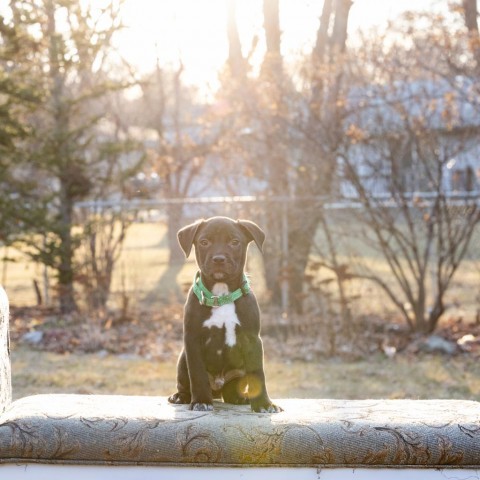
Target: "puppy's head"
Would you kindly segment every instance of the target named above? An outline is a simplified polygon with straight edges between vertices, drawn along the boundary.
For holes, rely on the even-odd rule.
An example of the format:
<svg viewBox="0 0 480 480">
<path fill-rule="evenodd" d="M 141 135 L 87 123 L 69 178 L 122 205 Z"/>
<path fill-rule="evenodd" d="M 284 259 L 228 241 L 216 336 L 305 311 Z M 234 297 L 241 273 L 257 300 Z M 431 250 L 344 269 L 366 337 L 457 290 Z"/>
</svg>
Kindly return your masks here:
<svg viewBox="0 0 480 480">
<path fill-rule="evenodd" d="M 222 282 L 227 282 L 242 273 L 245 265 L 247 246 L 253 240 L 261 251 L 266 234 L 255 223 L 247 220 L 235 220 L 225 217 L 213 217 L 209 219 L 198 221 L 181 229 L 178 233 L 178 241 L 187 258 L 189 256 L 192 246 L 195 246 L 196 259 L 200 269 L 205 276 L 213 281 Z"/>
</svg>

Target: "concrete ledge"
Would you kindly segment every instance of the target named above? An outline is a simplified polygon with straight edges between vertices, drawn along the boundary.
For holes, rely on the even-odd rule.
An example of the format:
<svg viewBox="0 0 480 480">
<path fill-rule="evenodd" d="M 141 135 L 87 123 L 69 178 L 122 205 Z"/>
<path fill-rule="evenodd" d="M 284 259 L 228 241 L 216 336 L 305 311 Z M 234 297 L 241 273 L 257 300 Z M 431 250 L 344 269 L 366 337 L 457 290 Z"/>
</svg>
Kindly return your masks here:
<svg viewBox="0 0 480 480">
<path fill-rule="evenodd" d="M 120 466 L 110 467 L 106 466 L 72 465 L 12 464 L 2 464 L 0 468 L 0 477 L 10 480 L 103 480 L 114 476 L 115 480 L 190 480 L 194 479 L 203 480 L 257 480 L 263 478 L 278 480 L 370 480 L 374 479 L 383 480 L 466 480 L 479 479 L 480 470 L 460 469 L 456 468 L 448 469 L 432 469 L 408 468 L 402 469 L 366 468 L 362 469 L 340 468 L 316 468 L 308 467 L 304 468 L 294 467 L 289 468 L 271 467 L 267 469 L 260 467 L 237 468 L 219 467 L 202 467 L 132 466 Z"/>
<path fill-rule="evenodd" d="M 480 403 L 471 401 L 449 400 L 360 400 L 277 400 L 286 411 L 279 414 L 253 414 L 249 408 L 216 403 L 214 412 L 191 412 L 184 406 L 172 406 L 162 397 L 51 394 L 26 397 L 11 403 L 0 417 L 0 463 L 51 463 L 85 465 L 204 466 L 216 467 L 241 466 L 340 468 L 374 467 L 379 468 L 480 468 Z"/>
</svg>

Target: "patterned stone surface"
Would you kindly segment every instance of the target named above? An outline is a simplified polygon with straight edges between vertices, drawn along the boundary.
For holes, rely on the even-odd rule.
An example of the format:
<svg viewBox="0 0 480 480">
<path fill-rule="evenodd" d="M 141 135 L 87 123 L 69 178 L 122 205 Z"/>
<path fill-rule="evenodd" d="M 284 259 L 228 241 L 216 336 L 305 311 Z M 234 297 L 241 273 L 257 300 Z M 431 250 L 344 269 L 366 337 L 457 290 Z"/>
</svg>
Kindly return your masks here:
<svg viewBox="0 0 480 480">
<path fill-rule="evenodd" d="M 196 464 L 232 465 L 373 466 L 480 466 L 480 404 L 471 401 L 441 400 L 422 401 L 414 400 L 278 400 L 285 411 L 278 414 L 253 414 L 247 406 L 232 406 L 217 402 L 213 412 L 191 412 L 187 407 L 170 405 L 164 397 L 98 396 L 54 394 L 26 397 L 14 402 L 0 418 L 0 462 L 22 460 L 39 461 L 189 465 Z"/>
</svg>

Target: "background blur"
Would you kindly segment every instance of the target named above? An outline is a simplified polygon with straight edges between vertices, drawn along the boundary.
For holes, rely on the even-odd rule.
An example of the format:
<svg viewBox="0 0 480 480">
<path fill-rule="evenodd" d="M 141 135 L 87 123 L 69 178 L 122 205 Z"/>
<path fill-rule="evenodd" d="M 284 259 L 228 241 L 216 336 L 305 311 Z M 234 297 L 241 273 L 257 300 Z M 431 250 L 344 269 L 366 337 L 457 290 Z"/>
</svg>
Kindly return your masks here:
<svg viewBox="0 0 480 480">
<path fill-rule="evenodd" d="M 18 391 L 61 389 L 113 390 L 120 380 L 110 381 L 118 361 L 165 362 L 174 379 L 173 363 L 181 347 L 181 306 L 196 269 L 193 256 L 185 260 L 175 238 L 179 228 L 199 218 L 221 215 L 254 220 L 268 233 L 263 255 L 252 245 L 247 264 L 264 314 L 263 327 L 266 355 L 284 379 L 287 364 L 298 395 L 359 396 L 358 388 L 344 390 L 359 374 L 353 364 L 374 366 L 371 376 L 387 374 L 372 395 L 476 397 L 480 388 L 474 365 L 480 348 L 480 43 L 477 0 L 396 1 L 348 0 L 178 0 L 11 0 L 0 6 L 0 278 L 12 302 L 11 334 L 18 365 Z M 45 362 L 67 366 L 66 356 L 74 362 L 112 361 L 102 380 L 83 380 L 69 386 L 57 378 L 58 367 L 42 381 L 35 365 L 48 372 Z M 305 373 L 327 362 L 332 373 L 340 361 L 339 380 L 352 373 L 336 390 L 316 390 L 318 371 Z M 421 360 L 436 384 L 391 388 L 388 372 L 402 384 Z M 468 363 L 469 377 L 442 370 L 446 360 L 456 367 Z M 145 383 L 136 387 L 139 393 L 150 392 Z M 156 380 L 171 378 L 158 370 Z"/>
</svg>

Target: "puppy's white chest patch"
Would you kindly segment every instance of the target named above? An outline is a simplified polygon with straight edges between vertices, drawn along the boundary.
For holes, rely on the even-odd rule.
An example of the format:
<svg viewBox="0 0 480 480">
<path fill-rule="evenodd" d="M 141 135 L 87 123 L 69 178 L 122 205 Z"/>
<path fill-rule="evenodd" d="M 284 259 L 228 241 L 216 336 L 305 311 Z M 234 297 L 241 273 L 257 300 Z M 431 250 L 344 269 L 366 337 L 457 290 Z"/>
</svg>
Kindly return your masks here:
<svg viewBox="0 0 480 480">
<path fill-rule="evenodd" d="M 217 328 L 221 328 L 225 327 L 225 342 L 227 346 L 233 347 L 236 343 L 236 336 L 235 329 L 236 325 L 240 325 L 240 322 L 235 311 L 235 303 L 230 303 L 219 307 L 212 308 L 212 313 L 209 319 L 205 320 L 202 326 L 209 328 L 215 327 Z M 212 293 L 217 296 L 229 294 L 228 287 L 225 283 L 216 283 L 212 289 Z"/>
</svg>

